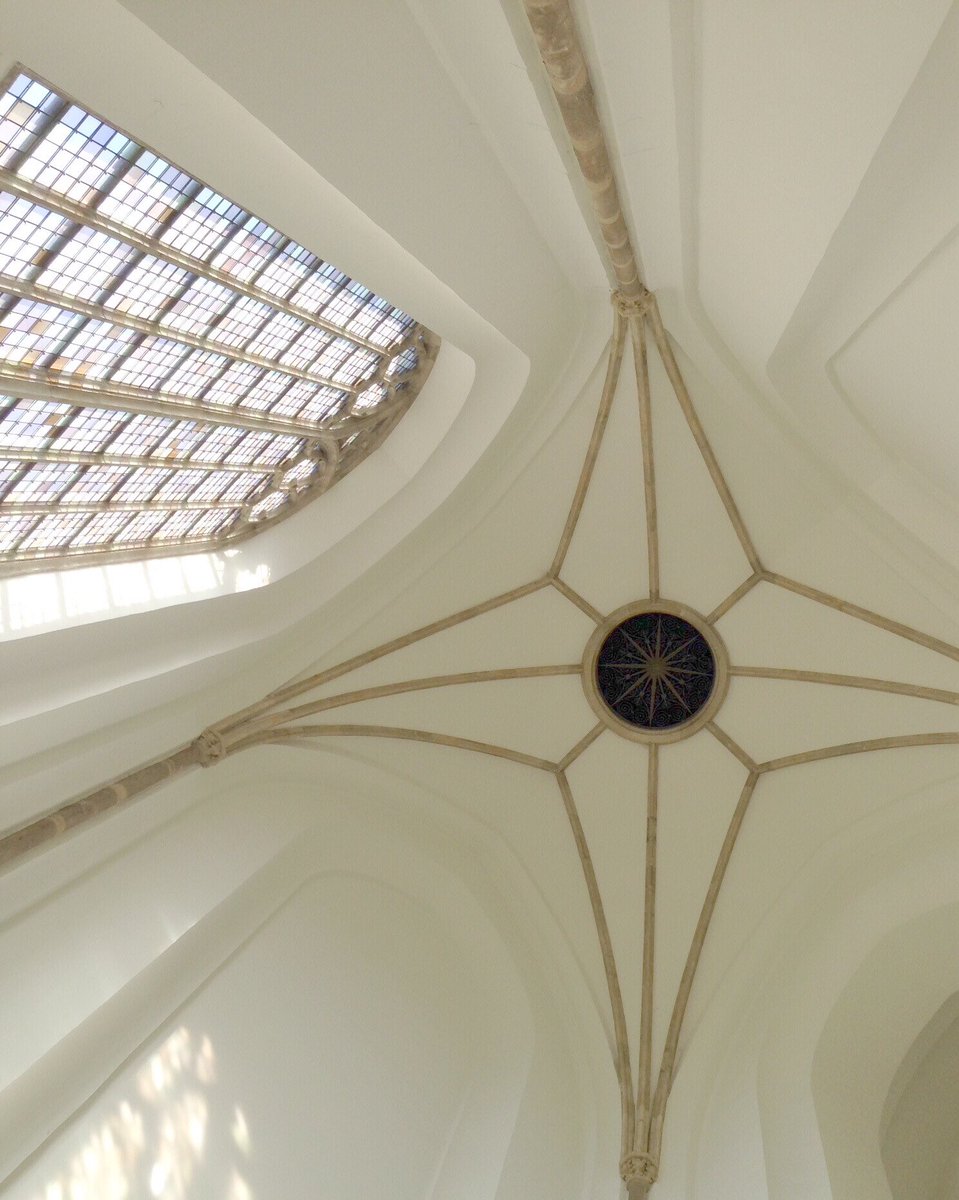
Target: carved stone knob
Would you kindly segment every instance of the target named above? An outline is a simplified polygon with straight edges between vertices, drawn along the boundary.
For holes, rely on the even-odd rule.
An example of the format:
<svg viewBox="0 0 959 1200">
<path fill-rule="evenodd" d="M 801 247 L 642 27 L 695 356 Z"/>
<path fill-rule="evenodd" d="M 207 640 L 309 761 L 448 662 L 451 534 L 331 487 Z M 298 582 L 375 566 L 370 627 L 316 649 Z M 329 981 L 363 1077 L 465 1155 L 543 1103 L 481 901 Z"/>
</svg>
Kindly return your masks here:
<svg viewBox="0 0 959 1200">
<path fill-rule="evenodd" d="M 630 1195 L 633 1196 L 632 1184 L 639 1184 L 638 1194 L 642 1196 L 657 1179 L 658 1164 L 649 1154 L 638 1152 L 627 1155 L 620 1164 L 621 1177 L 630 1189 Z"/>
<path fill-rule="evenodd" d="M 200 764 L 204 767 L 212 766 L 226 757 L 226 749 L 223 741 L 218 733 L 211 729 L 205 729 L 197 738 L 194 743 L 198 749 Z"/>
</svg>

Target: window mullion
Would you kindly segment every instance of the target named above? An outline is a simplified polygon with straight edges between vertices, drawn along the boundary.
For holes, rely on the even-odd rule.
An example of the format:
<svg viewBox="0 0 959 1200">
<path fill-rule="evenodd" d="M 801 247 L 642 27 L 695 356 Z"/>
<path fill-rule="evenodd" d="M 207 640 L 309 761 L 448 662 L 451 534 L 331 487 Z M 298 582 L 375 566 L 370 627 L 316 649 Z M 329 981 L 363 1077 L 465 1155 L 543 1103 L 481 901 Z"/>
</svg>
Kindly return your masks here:
<svg viewBox="0 0 959 1200">
<path fill-rule="evenodd" d="M 100 215 L 94 210 L 21 179 L 0 167 L 0 189 L 24 198 L 122 241 L 192 273 L 201 273 L 216 282 L 298 319 L 314 324 L 378 354 L 383 349 L 361 335 L 347 332 L 341 327 L 321 316 L 312 314 L 268 293 L 263 292 L 217 268 L 211 267 L 208 262 L 180 252 L 153 238 Z M 333 299 L 347 284 L 348 278 L 329 299 Z"/>
<path fill-rule="evenodd" d="M 31 203 L 23 229 L 11 232 L 10 275 L 0 274 L 0 321 L 5 320 L 0 385 L 21 402 L 3 421 L 16 448 L 7 494 L 19 484 L 21 498 L 5 506 L 26 528 L 0 560 L 10 571 L 54 569 L 68 561 L 113 561 L 220 545 L 270 524 L 307 499 L 317 480 L 304 468 L 298 497 L 279 484 L 302 458 L 336 460 L 340 443 L 348 442 L 337 477 L 358 462 L 393 425 L 415 396 L 435 356 L 435 339 L 406 315 L 274 227 L 124 133 L 20 71 L 25 106 L 14 114 L 12 138 L 27 138 L 8 169 L 0 168 L 0 187 L 11 193 L 14 213 Z M 328 388 L 348 402 L 328 425 L 281 416 L 277 410 L 321 407 Z M 415 343 L 422 369 L 385 380 L 396 354 Z M 353 412 L 360 394 L 381 380 L 387 389 L 382 403 Z M 274 488 L 284 502 L 255 522 L 250 514 Z M 327 364 L 329 376 L 360 375 L 355 360 L 372 360 L 353 384 L 312 373 L 315 364 Z M 246 492 L 248 475 L 254 492 L 245 499 L 221 500 L 224 491 Z M 38 463 L 46 465 L 26 487 L 22 480 Z M 134 521 L 128 543 L 116 542 Z"/>
<path fill-rule="evenodd" d="M 45 118 L 31 133 L 24 143 L 15 153 L 4 168 L 12 173 L 16 173 L 69 108 L 71 103 L 68 99 L 60 98 L 57 103 L 45 114 Z"/>
</svg>

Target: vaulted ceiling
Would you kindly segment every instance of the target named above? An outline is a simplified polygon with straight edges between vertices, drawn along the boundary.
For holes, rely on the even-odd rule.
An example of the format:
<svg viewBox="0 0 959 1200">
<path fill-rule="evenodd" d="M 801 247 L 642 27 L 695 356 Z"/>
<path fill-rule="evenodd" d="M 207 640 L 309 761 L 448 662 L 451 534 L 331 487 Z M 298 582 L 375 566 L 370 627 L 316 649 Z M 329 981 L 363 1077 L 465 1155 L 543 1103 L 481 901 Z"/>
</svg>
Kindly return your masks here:
<svg viewBox="0 0 959 1200">
<path fill-rule="evenodd" d="M 623 1046 L 608 983 L 614 960 L 634 1086 L 659 1066 L 694 932 L 732 818 L 737 834 L 690 992 L 654 1196 L 894 1196 L 878 1151 L 880 1123 L 890 1146 L 888 1097 L 922 1093 L 897 1075 L 916 1036 L 959 986 L 952 964 L 924 970 L 955 933 L 955 784 L 959 771 L 959 558 L 955 538 L 954 345 L 958 10 L 940 0 L 860 5 L 585 0 L 574 7 L 636 255 L 669 335 L 657 349 L 655 308 L 611 307 L 602 240 L 522 5 L 399 0 L 336 4 L 115 0 L 0 0 L 0 46 L 22 62 L 321 252 L 402 306 L 444 339 L 434 371 L 403 427 L 335 490 L 218 566 L 116 567 L 0 582 L 5 722 L 0 824 L 8 830 L 190 739 L 294 678 L 297 704 L 340 698 L 323 734 L 251 748 L 146 796 L 0 876 L 10 953 L 46 943 L 66 955 L 59 972 L 32 951 L 1 1001 L 15 1035 L 3 1076 L 18 1132 L 0 1175 L 71 1118 L 68 1099 L 40 1128 L 24 1115 L 43 1066 L 70 1076 L 70 1097 L 110 1104 L 92 1059 L 50 1057 L 162 960 L 172 982 L 141 1025 L 128 1018 L 117 1070 L 195 989 L 216 1010 L 188 937 L 212 958 L 231 954 L 224 905 L 258 928 L 296 881 L 349 872 L 413 896 L 431 917 L 346 891 L 326 907 L 311 891 L 288 920 L 333 949 L 351 934 L 328 915 L 354 903 L 373 933 L 358 951 L 373 961 L 407 938 L 428 982 L 402 976 L 398 990 L 411 1012 L 443 996 L 442 1038 L 465 1077 L 482 1069 L 508 1118 L 469 1145 L 486 1173 L 407 1162 L 396 1195 L 616 1195 L 619 1171 Z M 589 638 L 610 612 L 657 594 L 707 617 L 727 650 L 732 676 L 713 726 L 655 751 L 597 722 L 578 671 Z M 650 796 L 656 795 L 655 970 L 646 986 L 651 1056 L 640 1062 Z M 425 1145 L 447 1137 L 444 1112 L 465 1094 L 454 1075 L 408 1118 Z M 358 1086 L 376 1140 L 406 1076 L 382 1046 L 381 1088 Z M 44 1185 L 53 1157 L 17 1176 L 18 1197 Z M 643 430 L 644 373 L 631 356 L 645 329 L 650 429 Z M 909 942 L 920 946 L 901 996 L 894 983 Z M 445 995 L 442 978 L 476 970 L 479 981 Z M 111 909 L 109 882 L 122 887 L 127 917 Z M 398 962 L 362 986 L 386 989 Z"/>
</svg>

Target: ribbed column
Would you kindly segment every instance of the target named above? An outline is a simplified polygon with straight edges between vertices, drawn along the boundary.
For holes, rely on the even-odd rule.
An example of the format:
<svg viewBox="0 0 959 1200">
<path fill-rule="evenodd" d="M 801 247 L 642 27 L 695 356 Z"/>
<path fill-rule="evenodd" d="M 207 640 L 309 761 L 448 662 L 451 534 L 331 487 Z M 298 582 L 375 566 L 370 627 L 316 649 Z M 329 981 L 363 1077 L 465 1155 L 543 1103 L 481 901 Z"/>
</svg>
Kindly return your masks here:
<svg viewBox="0 0 959 1200">
<path fill-rule="evenodd" d="M 603 130 L 599 118 L 588 70 L 568 0 L 524 0 L 526 12 L 582 174 L 589 189 L 593 207 L 619 291 L 626 299 L 638 299 L 645 293 L 625 220 Z"/>
<path fill-rule="evenodd" d="M 5 866 L 63 833 L 123 804 L 151 788 L 193 767 L 206 764 L 211 758 L 209 747 L 199 738 L 187 746 L 59 808 L 0 838 L 0 867 Z"/>
</svg>

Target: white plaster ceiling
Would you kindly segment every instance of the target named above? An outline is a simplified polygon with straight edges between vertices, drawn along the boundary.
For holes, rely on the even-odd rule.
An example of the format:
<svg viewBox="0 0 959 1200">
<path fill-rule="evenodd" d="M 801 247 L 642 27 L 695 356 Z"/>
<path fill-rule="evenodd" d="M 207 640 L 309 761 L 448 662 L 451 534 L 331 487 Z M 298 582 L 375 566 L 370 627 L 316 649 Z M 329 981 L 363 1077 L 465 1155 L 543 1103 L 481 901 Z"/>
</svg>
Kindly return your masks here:
<svg viewBox="0 0 959 1200">
<path fill-rule="evenodd" d="M 584 1 L 576 6 L 647 281 L 660 296 L 694 403 L 765 566 L 944 639 L 959 640 L 953 425 L 954 145 L 956 14 L 946 3 L 771 6 L 761 3 Z M 451 499 L 404 542 L 402 528 L 362 529 L 348 551 L 258 592 L 31 638 L 3 653 L 22 683 L 8 727 L 0 801 L 7 826 L 161 751 L 276 686 L 538 577 L 549 568 L 583 461 L 603 382 L 602 342 L 612 322 L 579 184 L 566 180 L 570 162 L 514 5 L 463 4 L 461 21 L 433 0 L 316 7 L 308 4 L 126 0 L 127 9 L 347 197 L 439 283 L 420 292 L 442 321 L 443 288 L 530 363 L 529 381 L 504 432 Z M 762 778 L 734 855 L 692 996 L 682 1049 L 701 1086 L 679 1080 L 677 1126 L 690 1132 L 689 1174 L 667 1139 L 664 1195 L 712 1195 L 694 1165 L 708 1140 L 720 1043 L 751 991 L 750 946 L 768 943 L 821 856 L 839 845 L 849 859 L 919 785 L 959 779 L 959 747 L 896 749 L 798 766 Z M 376 767 L 395 785 L 394 805 L 425 825 L 453 813 L 487 831 L 540 901 L 557 942 L 549 948 L 590 997 L 580 1017 L 610 1035 L 606 981 L 581 870 L 554 780 L 539 771 L 450 747 L 333 737 L 299 749 L 259 748 L 249 758 L 266 777 L 280 756 L 287 776 L 320 791 L 331 762 L 348 797 L 351 772 Z M 654 1052 L 658 1054 L 692 931 L 746 768 L 705 731 L 662 751 Z M 766 582 L 759 584 L 717 623 L 734 664 L 855 675 L 959 692 L 959 662 Z M 717 723 L 758 762 L 826 745 L 959 728 L 959 707 L 913 696 L 778 679 L 734 678 Z M 650 361 L 663 594 L 708 614 L 751 570 L 655 354 Z M 596 723 L 575 674 L 547 679 L 485 681 L 349 704 L 336 720 L 417 728 L 557 760 Z M 569 771 L 604 899 L 635 1051 L 640 1009 L 646 749 L 605 731 Z M 603 614 L 648 593 L 637 386 L 628 356 L 562 578 Z M 318 696 L 436 674 L 577 663 L 594 622 L 549 587 L 378 660 L 317 689 Z M 615 1161 L 598 1172 L 615 1189 Z"/>
<path fill-rule="evenodd" d="M 752 0 L 731 4 L 695 0 L 634 5 L 614 3 L 578 6 L 602 70 L 601 88 L 650 285 L 673 301 L 674 329 L 690 350 L 710 348 L 748 378 L 752 392 L 814 452 L 854 508 L 888 538 L 895 529 L 908 535 L 909 551 L 927 572 L 944 571 L 954 588 L 956 489 L 949 459 L 957 441 L 949 404 L 955 372 L 948 318 L 955 289 L 952 242 L 955 221 L 954 91 L 957 16 L 948 0 L 909 5 L 811 4 L 790 12 Z"/>
</svg>

